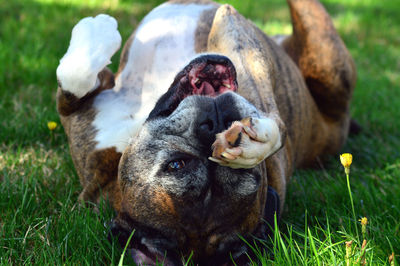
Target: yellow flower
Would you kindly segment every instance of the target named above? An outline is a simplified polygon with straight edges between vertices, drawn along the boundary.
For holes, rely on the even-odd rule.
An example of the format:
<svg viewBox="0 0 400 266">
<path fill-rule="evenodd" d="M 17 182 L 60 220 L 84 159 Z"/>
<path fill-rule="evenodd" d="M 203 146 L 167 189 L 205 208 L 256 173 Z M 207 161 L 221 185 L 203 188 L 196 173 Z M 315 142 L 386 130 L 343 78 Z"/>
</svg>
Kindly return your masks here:
<svg viewBox="0 0 400 266">
<path fill-rule="evenodd" d="M 348 153 L 343 153 L 345 154 L 340 155 L 340 159 L 341 163 L 345 168 L 350 167 L 350 166 L 352 163 L 352 154 Z"/>
<path fill-rule="evenodd" d="M 362 226 L 366 226 L 368 223 L 368 219 L 365 217 L 362 218 L 358 221 L 360 221 Z"/>
<path fill-rule="evenodd" d="M 352 163 L 352 154 L 348 153 L 343 153 L 345 154 L 340 155 L 340 159 L 341 163 L 344 167 L 345 169 L 345 173 L 348 175 L 350 172 L 350 166 Z"/>
<path fill-rule="evenodd" d="M 57 123 L 53 121 L 49 121 L 47 124 L 49 130 L 52 131 L 57 127 Z"/>
<path fill-rule="evenodd" d="M 366 238 L 367 229 L 366 228 L 368 223 L 368 219 L 365 217 L 364 217 L 359 220 L 361 223 L 362 227 L 362 231 L 363 239 L 367 239 Z"/>
</svg>

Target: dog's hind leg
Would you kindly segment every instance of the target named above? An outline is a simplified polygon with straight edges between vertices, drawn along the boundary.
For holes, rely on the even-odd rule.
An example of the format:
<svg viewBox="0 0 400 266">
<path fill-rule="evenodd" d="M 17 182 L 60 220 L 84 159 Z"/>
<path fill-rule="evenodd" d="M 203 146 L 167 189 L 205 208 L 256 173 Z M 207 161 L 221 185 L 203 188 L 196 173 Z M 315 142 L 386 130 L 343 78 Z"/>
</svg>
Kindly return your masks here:
<svg viewBox="0 0 400 266">
<path fill-rule="evenodd" d="M 114 53 L 118 50 L 121 44 L 121 37 L 117 29 L 117 23 L 115 19 L 107 15 L 100 14 L 94 18 L 90 17 L 82 19 L 73 29 L 69 48 L 67 52 L 61 60 L 57 70 L 57 76 L 59 87 L 57 97 L 58 110 L 61 115 L 67 116 L 74 112 L 82 106 L 84 102 L 104 89 L 108 89 L 114 86 L 114 76 L 112 72 L 105 67 L 111 62 L 110 59 Z"/>
<path fill-rule="evenodd" d="M 319 108 L 322 114 L 335 121 L 339 121 L 348 115 L 349 104 L 356 79 L 356 72 L 353 60 L 336 30 L 329 15 L 321 4 L 316 0 L 287 0 L 290 8 L 290 12 L 293 26 L 293 34 L 281 44 L 300 69 L 307 85 Z"/>
<path fill-rule="evenodd" d="M 110 200 L 114 206 L 118 206 L 119 202 L 118 193 L 118 188 L 116 180 L 119 159 L 121 154 L 113 147 L 97 149 L 95 137 L 98 131 L 92 124 L 97 111 L 93 104 L 96 95 L 104 90 L 114 88 L 114 74 L 106 67 L 110 62 L 112 55 L 119 49 L 121 42 L 121 37 L 117 29 L 117 23 L 115 19 L 107 15 L 99 15 L 94 17 L 84 18 L 74 27 L 68 51 L 60 61 L 57 71 L 57 77 L 59 85 L 57 93 L 57 106 L 63 126 L 69 140 L 71 154 L 83 188 L 79 199 L 85 201 L 98 202 L 101 194 L 106 196 L 115 195 Z"/>
</svg>

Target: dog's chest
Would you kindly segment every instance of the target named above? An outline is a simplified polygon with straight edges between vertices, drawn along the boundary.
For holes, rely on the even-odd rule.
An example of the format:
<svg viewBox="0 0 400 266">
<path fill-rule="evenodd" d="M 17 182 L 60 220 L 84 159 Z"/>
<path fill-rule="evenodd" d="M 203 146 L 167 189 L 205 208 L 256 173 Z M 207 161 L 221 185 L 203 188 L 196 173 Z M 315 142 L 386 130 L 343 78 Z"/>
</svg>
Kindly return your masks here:
<svg viewBox="0 0 400 266">
<path fill-rule="evenodd" d="M 159 98 L 167 91 L 175 76 L 195 55 L 195 34 L 201 14 L 213 6 L 192 4 L 172 4 L 166 3 L 156 8 L 145 17 L 136 31 L 135 36 L 127 50 L 128 54 L 126 58 L 125 66 L 116 79 L 115 89 L 103 92 L 95 99 L 95 106 L 97 114 L 93 124 L 97 131 L 95 138 L 97 144 L 96 148 L 100 149 L 115 146 L 120 153 L 124 150 L 130 138 L 136 134 Z"/>
</svg>

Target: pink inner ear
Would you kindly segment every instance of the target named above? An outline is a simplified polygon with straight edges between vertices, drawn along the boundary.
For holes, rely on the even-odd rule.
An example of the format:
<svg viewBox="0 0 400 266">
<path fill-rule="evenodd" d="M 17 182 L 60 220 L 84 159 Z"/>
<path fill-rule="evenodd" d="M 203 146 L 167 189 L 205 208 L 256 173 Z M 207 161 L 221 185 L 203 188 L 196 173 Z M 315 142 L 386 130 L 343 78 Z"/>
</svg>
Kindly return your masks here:
<svg viewBox="0 0 400 266">
<path fill-rule="evenodd" d="M 227 91 L 236 91 L 237 87 L 233 76 L 229 68 L 223 65 L 219 64 L 213 64 L 201 63 L 192 68 L 188 74 L 188 75 L 183 78 L 184 79 L 188 78 L 192 89 L 190 93 L 183 96 L 185 97 L 191 95 L 204 95 L 212 97 L 215 97 Z"/>
</svg>

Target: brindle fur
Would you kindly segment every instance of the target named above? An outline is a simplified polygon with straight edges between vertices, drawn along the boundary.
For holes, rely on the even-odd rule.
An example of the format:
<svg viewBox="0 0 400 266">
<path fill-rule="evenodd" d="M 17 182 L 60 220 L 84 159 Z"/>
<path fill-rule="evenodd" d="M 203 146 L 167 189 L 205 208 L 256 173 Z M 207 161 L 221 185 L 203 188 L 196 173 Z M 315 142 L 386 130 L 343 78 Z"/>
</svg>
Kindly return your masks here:
<svg viewBox="0 0 400 266">
<path fill-rule="evenodd" d="M 118 181 L 116 168 L 122 155 L 113 149 L 95 150 L 94 136 L 96 132 L 91 124 L 96 114 L 92 108 L 93 99 L 102 90 L 113 87 L 113 74 L 107 70 L 99 74 L 101 85 L 97 90 L 79 99 L 66 93 L 60 87 L 58 91 L 58 109 L 69 140 L 72 157 L 83 187 L 81 199 L 97 202 L 102 192 L 109 197 L 118 213 L 116 221 L 120 227 L 128 231 L 138 226 L 150 226 L 163 237 L 170 239 L 170 247 L 179 247 L 182 253 L 188 255 L 192 251 L 196 252 L 195 258 L 201 262 L 203 257 L 215 258 L 221 243 L 231 244 L 237 233 L 246 235 L 259 229 L 266 197 L 267 183 L 277 191 L 283 205 L 286 192 L 286 187 L 294 168 L 313 164 L 319 157 L 337 153 L 347 138 L 350 120 L 349 105 L 356 78 L 354 62 L 333 26 L 331 19 L 319 2 L 315 0 L 288 0 L 293 26 L 293 33 L 279 46 L 229 5 L 224 5 L 203 14 L 203 21 L 197 28 L 196 52 L 212 52 L 227 55 L 236 67 L 238 84 L 238 93 L 248 100 L 259 110 L 275 120 L 279 127 L 284 147 L 268 158 L 254 170 L 260 176 L 257 180 L 259 189 L 248 197 L 220 195 L 215 209 L 211 209 L 210 219 L 199 225 L 196 218 L 202 215 L 201 205 L 187 197 L 181 197 L 170 193 L 160 186 L 140 184 L 141 172 L 152 165 L 133 165 L 138 152 L 146 154 L 153 152 L 130 147 L 122 156 Z M 127 43 L 121 56 L 119 74 L 126 65 L 132 36 Z M 230 214 L 232 223 L 221 224 L 225 216 L 219 214 L 222 210 Z M 230 178 L 231 171 L 220 166 L 219 170 Z M 228 192 L 237 193 L 235 189 L 225 185 Z M 138 179 L 122 179 L 128 176 L 140 177 Z M 172 3 L 182 3 L 187 1 L 176 0 Z M 221 225 L 225 230 L 214 230 Z M 204 3 L 209 1 L 192 1 Z M 184 220 L 184 224 L 176 222 Z M 193 212 L 199 212 L 197 217 Z"/>
</svg>

